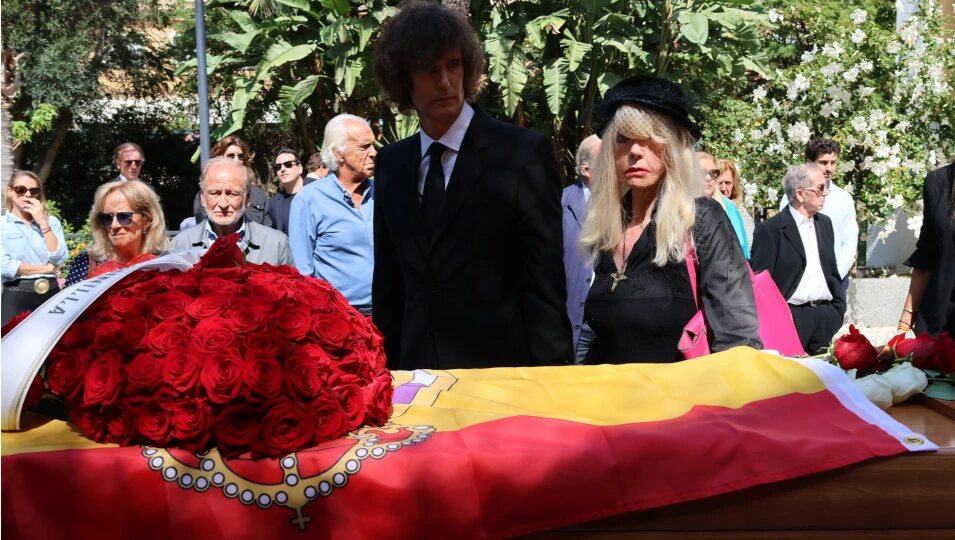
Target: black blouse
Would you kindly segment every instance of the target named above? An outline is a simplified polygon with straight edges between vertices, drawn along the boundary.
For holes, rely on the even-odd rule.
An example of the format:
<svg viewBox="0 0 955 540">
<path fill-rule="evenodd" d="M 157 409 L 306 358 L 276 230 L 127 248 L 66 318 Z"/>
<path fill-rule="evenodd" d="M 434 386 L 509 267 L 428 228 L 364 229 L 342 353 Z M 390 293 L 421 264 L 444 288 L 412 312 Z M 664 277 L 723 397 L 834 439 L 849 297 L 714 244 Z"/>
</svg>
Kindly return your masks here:
<svg viewBox="0 0 955 540">
<path fill-rule="evenodd" d="M 627 257 L 625 278 L 611 293 L 612 273 L 616 271 L 612 252 L 599 253 L 595 269 L 596 276 L 586 302 L 585 317 L 596 335 L 585 362 L 591 364 L 608 363 L 673 362 L 681 359 L 677 346 L 683 327 L 697 311 L 685 261 L 657 267 L 651 260 L 655 252 L 655 231 L 656 213 Z M 715 352 L 742 345 L 761 348 L 755 304 L 747 264 L 728 218 L 718 203 L 710 198 L 699 198 L 696 202 L 696 218 L 693 229 L 693 238 L 699 260 L 697 276 L 707 325 L 712 335 L 711 349 Z"/>
</svg>

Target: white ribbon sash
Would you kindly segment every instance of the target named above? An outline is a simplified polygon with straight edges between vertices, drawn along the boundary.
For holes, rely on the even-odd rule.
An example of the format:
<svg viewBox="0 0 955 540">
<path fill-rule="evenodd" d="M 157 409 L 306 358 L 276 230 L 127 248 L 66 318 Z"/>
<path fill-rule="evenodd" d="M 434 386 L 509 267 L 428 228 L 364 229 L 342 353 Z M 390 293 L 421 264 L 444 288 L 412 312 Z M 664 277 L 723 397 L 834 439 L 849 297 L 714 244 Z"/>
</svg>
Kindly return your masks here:
<svg viewBox="0 0 955 540">
<path fill-rule="evenodd" d="M 175 269 L 186 271 L 199 260 L 200 251 L 169 254 L 88 280 L 82 281 L 62 290 L 47 301 L 0 340 L 0 350 L 3 360 L 0 364 L 0 403 L 2 410 L 0 430 L 18 430 L 24 400 L 31 384 L 52 349 L 66 331 L 92 303 L 123 278 L 135 271 L 157 269 L 163 271 Z"/>
</svg>

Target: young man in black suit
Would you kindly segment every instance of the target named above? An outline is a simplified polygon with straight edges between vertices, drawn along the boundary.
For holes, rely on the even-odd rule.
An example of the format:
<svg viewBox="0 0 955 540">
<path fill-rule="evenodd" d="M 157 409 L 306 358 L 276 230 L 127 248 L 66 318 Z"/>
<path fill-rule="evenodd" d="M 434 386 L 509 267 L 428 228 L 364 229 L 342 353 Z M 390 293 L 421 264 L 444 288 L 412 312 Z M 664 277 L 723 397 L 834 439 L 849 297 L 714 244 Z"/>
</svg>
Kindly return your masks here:
<svg viewBox="0 0 955 540">
<path fill-rule="evenodd" d="M 841 325 L 846 309 L 846 304 L 841 293 L 841 277 L 836 263 L 832 222 L 827 216 L 820 214 L 829 188 L 822 169 L 813 162 L 790 168 L 783 180 L 783 186 L 790 204 L 771 218 L 757 225 L 754 236 L 751 264 L 754 271 L 768 270 L 781 293 L 787 300 L 802 346 L 807 353 L 814 354 L 829 346 L 832 337 Z"/>
<path fill-rule="evenodd" d="M 570 326 L 565 309 L 566 295 L 562 260 L 560 180 L 553 147 L 542 135 L 494 120 L 469 103 L 478 95 L 485 64 L 475 33 L 461 13 L 434 3 L 410 2 L 382 28 L 374 54 L 375 75 L 386 99 L 405 113 L 417 112 L 422 131 L 380 150 L 376 164 L 375 267 L 373 286 L 373 319 L 384 334 L 389 368 L 468 368 L 571 363 L 573 358 Z"/>
</svg>

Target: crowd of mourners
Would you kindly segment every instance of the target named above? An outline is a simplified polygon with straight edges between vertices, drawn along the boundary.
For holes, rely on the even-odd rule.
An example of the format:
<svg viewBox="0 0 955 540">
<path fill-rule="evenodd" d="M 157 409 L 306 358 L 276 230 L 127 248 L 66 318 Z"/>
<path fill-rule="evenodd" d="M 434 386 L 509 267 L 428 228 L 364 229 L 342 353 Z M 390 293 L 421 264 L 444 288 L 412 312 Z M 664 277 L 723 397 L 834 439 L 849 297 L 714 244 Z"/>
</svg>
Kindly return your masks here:
<svg viewBox="0 0 955 540">
<path fill-rule="evenodd" d="M 142 174 L 146 156 L 137 143 L 122 143 L 113 154 L 119 174 L 97 188 L 89 215 L 92 242 L 69 264 L 66 286 L 173 252 L 208 249 L 217 238 L 234 234 L 249 263 L 295 266 L 304 275 L 327 280 L 359 311 L 371 317 L 384 335 L 389 367 L 405 369 L 592 363 L 669 362 L 683 358 L 677 346 L 687 322 L 702 309 L 713 352 L 738 346 L 763 347 L 750 270 L 767 270 L 787 303 L 803 349 L 811 355 L 826 347 L 844 319 L 848 282 L 859 242 L 853 197 L 836 185 L 839 142 L 821 136 L 807 143 L 804 163 L 794 164 L 780 181 L 784 194 L 776 214 L 757 224 L 745 204 L 739 171 L 733 162 L 704 152 L 699 121 L 681 87 L 665 79 L 645 76 L 626 78 L 608 91 L 594 109 L 594 134 L 582 141 L 575 158 L 576 181 L 562 190 L 552 142 L 537 133 L 495 120 L 474 104 L 485 69 L 483 52 L 467 20 L 454 10 L 430 3 L 410 3 L 383 27 L 374 52 L 374 71 L 385 100 L 402 112 L 418 115 L 420 132 L 380 149 L 367 119 L 343 113 L 327 121 L 321 151 L 305 159 L 296 149 L 280 148 L 271 159 L 279 190 L 268 198 L 252 166 L 255 156 L 242 138 L 231 135 L 216 143 L 201 171 L 194 211 L 170 242 L 161 202 Z M 14 171 L 8 180 L 2 235 L 3 324 L 23 310 L 35 309 L 59 290 L 58 274 L 68 255 L 61 222 L 48 212 L 41 179 L 30 171 Z M 924 218 L 917 249 L 906 263 L 914 268 L 909 295 L 901 309 L 899 330 L 955 333 L 955 162 L 928 174 L 924 188 Z"/>
</svg>

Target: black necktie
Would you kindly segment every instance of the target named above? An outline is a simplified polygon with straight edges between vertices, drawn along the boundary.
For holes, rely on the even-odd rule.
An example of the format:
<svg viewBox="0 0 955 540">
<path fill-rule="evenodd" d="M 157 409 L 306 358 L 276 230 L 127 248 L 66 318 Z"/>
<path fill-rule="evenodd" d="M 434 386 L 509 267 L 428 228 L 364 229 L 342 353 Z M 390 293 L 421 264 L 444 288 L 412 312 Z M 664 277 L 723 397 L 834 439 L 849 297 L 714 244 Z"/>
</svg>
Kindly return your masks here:
<svg viewBox="0 0 955 540">
<path fill-rule="evenodd" d="M 444 205 L 445 191 L 445 178 L 441 159 L 446 148 L 443 144 L 434 141 L 429 148 L 428 152 L 430 159 L 429 169 L 426 175 L 424 188 L 422 196 L 422 209 L 428 234 L 430 235 L 437 230 L 439 219 Z"/>
</svg>

